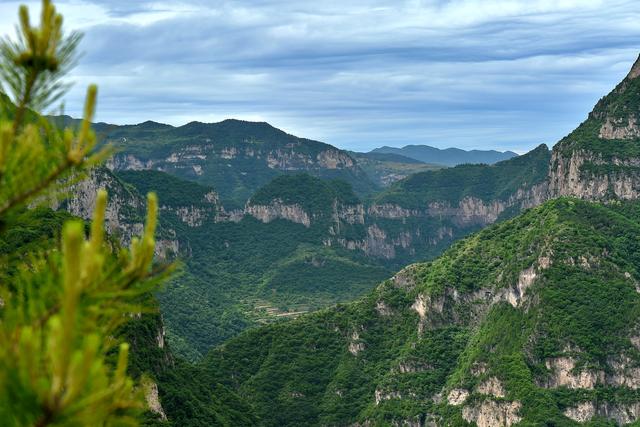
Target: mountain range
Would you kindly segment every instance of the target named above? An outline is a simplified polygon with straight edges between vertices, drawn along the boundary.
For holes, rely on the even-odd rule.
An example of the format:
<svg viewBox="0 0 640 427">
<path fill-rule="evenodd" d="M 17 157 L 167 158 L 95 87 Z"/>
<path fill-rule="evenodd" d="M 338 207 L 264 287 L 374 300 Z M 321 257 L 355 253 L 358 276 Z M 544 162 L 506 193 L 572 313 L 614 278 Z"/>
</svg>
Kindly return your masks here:
<svg viewBox="0 0 640 427">
<path fill-rule="evenodd" d="M 307 174 L 283 174 L 257 190 L 241 208 L 227 209 L 213 188 L 155 170 L 103 170 L 75 190 L 76 196 L 67 208 L 76 215 L 87 217 L 91 211 L 93 188 L 108 186 L 112 195 L 108 219 L 114 233 L 124 234 L 125 242 L 141 225 L 142 216 L 131 207 L 143 206 L 141 194 L 154 190 L 161 194 L 161 228 L 158 243 L 159 252 L 175 253 L 184 260 L 184 272 L 159 295 L 169 335 L 178 353 L 191 359 L 200 358 L 209 349 L 248 327 L 302 314 L 361 296 L 398 268 L 411 262 L 436 257 L 456 239 L 495 221 L 513 215 L 523 208 L 534 205 L 542 195 L 539 188 L 546 175 L 550 154 L 545 145 L 528 154 L 493 166 L 469 165 L 418 173 L 369 198 L 358 197 L 346 181 L 321 179 Z M 440 186 L 442 182 L 459 186 L 458 194 Z M 430 190 L 426 182 L 436 186 Z"/>
<path fill-rule="evenodd" d="M 521 425 L 628 425 L 640 420 L 640 300 L 638 244 L 640 229 L 638 151 L 640 136 L 635 120 L 640 111 L 640 58 L 626 78 L 606 97 L 602 99 L 584 123 L 556 145 L 545 161 L 533 162 L 534 169 L 523 174 L 522 167 L 496 172 L 471 170 L 458 182 L 469 185 L 474 196 L 460 189 L 452 194 L 449 203 L 472 196 L 484 200 L 528 200 L 538 206 L 462 240 L 434 261 L 409 266 L 359 300 L 284 323 L 247 331 L 212 351 L 202 364 L 210 384 L 223 384 L 247 400 L 262 425 L 409 425 L 413 426 L 476 425 L 481 427 Z M 447 169 L 407 178 L 397 184 L 399 193 L 419 190 L 413 207 L 451 195 L 450 179 L 437 180 L 436 175 L 450 173 Z M 506 174 L 515 172 L 521 185 L 511 186 Z M 473 186 L 490 179 L 489 189 Z M 545 153 L 543 145 L 529 154 Z"/>
<path fill-rule="evenodd" d="M 502 152 L 494 150 L 472 150 L 468 151 L 457 148 L 440 149 L 426 145 L 408 145 L 401 148 L 385 146 L 377 148 L 371 151 L 370 154 L 396 154 L 426 163 L 448 166 L 454 166 L 462 164 L 493 164 L 500 161 L 509 159 L 518 156 L 517 152 L 507 151 Z"/>
</svg>

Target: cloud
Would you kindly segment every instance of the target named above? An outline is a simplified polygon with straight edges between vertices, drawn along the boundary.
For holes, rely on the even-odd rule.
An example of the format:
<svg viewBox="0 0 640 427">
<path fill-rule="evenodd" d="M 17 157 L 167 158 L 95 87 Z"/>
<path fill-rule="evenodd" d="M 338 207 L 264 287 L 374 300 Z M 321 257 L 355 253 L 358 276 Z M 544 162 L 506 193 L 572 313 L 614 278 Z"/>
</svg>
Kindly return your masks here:
<svg viewBox="0 0 640 427">
<path fill-rule="evenodd" d="M 99 119 L 117 123 L 133 123 L 151 119 L 179 125 L 192 120 L 215 121 L 229 117 L 264 120 L 293 133 L 352 149 L 367 150 L 382 144 L 395 145 L 423 143 L 446 147 L 513 149 L 522 152 L 542 142 L 553 143 L 577 126 L 598 98 L 605 94 L 624 76 L 637 55 L 640 32 L 640 9 L 633 0 L 468 0 L 430 1 L 368 0 L 305 2 L 274 0 L 215 1 L 187 0 L 180 2 L 59 0 L 69 25 L 87 33 L 82 48 L 87 52 L 72 78 L 78 82 L 67 98 L 68 111 L 77 115 L 86 83 L 100 83 Z M 11 28 L 6 16 L 16 12 L 16 2 L 0 2 L 0 31 Z"/>
</svg>

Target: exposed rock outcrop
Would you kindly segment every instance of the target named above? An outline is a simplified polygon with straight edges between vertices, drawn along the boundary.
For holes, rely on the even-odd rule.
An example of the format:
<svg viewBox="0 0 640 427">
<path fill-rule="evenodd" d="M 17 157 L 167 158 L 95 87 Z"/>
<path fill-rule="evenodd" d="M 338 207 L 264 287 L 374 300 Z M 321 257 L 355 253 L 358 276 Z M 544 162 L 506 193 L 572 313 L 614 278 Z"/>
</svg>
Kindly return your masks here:
<svg viewBox="0 0 640 427">
<path fill-rule="evenodd" d="M 479 427 L 491 427 L 504 426 L 508 427 L 517 423 L 522 420 L 519 414 L 521 406 L 521 402 L 514 402 L 486 400 L 473 406 L 464 406 L 462 413 L 463 419 L 468 422 L 473 422 Z"/>
<path fill-rule="evenodd" d="M 332 208 L 332 213 L 333 221 L 339 226 L 340 222 L 345 222 L 352 225 L 355 224 L 365 224 L 365 212 L 364 205 L 360 204 L 345 204 L 339 203 L 337 199 L 335 199 Z M 339 233 L 339 229 L 338 227 L 337 233 Z"/>
<path fill-rule="evenodd" d="M 153 160 L 144 160 L 131 154 L 116 154 L 105 163 L 107 167 L 112 170 L 145 170 L 154 169 L 155 163 Z M 174 163 L 178 160 L 174 154 L 167 159 L 170 163 Z"/>
<path fill-rule="evenodd" d="M 362 250 L 366 255 L 378 258 L 393 259 L 396 255 L 394 241 L 389 241 L 387 234 L 384 229 L 380 228 L 377 224 L 372 224 L 366 228 L 366 237 L 361 240 L 351 240 L 344 238 L 337 238 L 336 240 L 338 244 L 349 250 Z"/>
<path fill-rule="evenodd" d="M 134 236 L 138 236 L 142 234 L 144 226 L 142 222 L 146 215 L 146 201 L 143 196 L 127 187 L 106 168 L 96 168 L 90 172 L 87 178 L 75 183 L 68 189 L 68 193 L 74 195 L 59 202 L 52 202 L 52 209 L 63 209 L 80 218 L 90 220 L 93 216 L 98 191 L 104 188 L 108 194 L 108 201 L 105 216 L 105 225 L 107 232 L 118 239 L 123 246 L 128 246 Z M 161 259 L 167 259 L 175 257 L 180 252 L 180 244 L 174 230 L 166 228 L 159 231 L 156 236 L 155 254 Z M 167 211 L 172 209 L 161 205 L 160 210 Z M 176 214 L 180 214 L 179 209 Z"/>
<path fill-rule="evenodd" d="M 436 298 L 429 295 L 420 294 L 411 306 L 411 309 L 417 312 L 420 320 L 418 326 L 418 333 L 422 334 L 427 324 L 427 315 L 433 312 L 439 314 L 443 313 L 445 300 L 443 297 L 439 298 Z"/>
<path fill-rule="evenodd" d="M 538 274 L 537 273 L 536 268 L 537 267 L 533 266 L 522 271 L 519 276 L 516 286 L 509 289 L 506 296 L 507 301 L 513 306 L 516 307 L 520 305 L 525 296 L 527 290 L 534 282 Z"/>
<path fill-rule="evenodd" d="M 379 405 L 382 401 L 387 400 L 396 399 L 400 399 L 402 398 L 402 394 L 400 392 L 396 391 L 384 392 L 383 390 L 377 389 L 376 388 L 374 395 L 376 405 Z"/>
<path fill-rule="evenodd" d="M 157 384 L 150 380 L 148 380 L 143 383 L 145 399 L 147 404 L 148 409 L 153 413 L 156 414 L 161 421 L 166 421 L 168 420 L 160 401 L 159 396 Z"/>
<path fill-rule="evenodd" d="M 105 169 L 93 169 L 87 178 L 74 184 L 68 191 L 73 196 L 66 199 L 61 203 L 53 203 L 53 209 L 63 209 L 78 217 L 88 220 L 92 218 L 95 207 L 98 190 L 106 189 L 109 196 L 105 216 L 105 225 L 108 232 L 119 237 L 123 244 L 128 245 L 132 237 L 140 234 L 143 229 L 143 223 L 136 218 L 144 218 L 145 202 L 140 196 L 124 187 L 120 181 Z M 132 215 L 133 211 L 137 215 Z"/>
<path fill-rule="evenodd" d="M 347 154 L 336 149 L 328 149 L 320 152 L 317 156 L 318 164 L 322 167 L 329 169 L 350 168 L 354 167 L 354 162 L 352 158 Z"/>
<path fill-rule="evenodd" d="M 349 344 L 348 345 L 348 350 L 353 356 L 357 356 L 361 351 L 365 350 L 365 345 L 364 343 L 360 341 L 360 337 L 358 331 L 353 331 L 352 335 L 351 335 Z"/>
<path fill-rule="evenodd" d="M 284 204 L 280 198 L 272 201 L 269 205 L 258 205 L 248 204 L 245 209 L 245 214 L 250 215 L 263 222 L 268 223 L 277 219 L 283 219 L 302 224 L 306 227 L 311 227 L 311 220 L 310 216 L 300 205 L 294 204 Z"/>
<path fill-rule="evenodd" d="M 380 316 L 389 316 L 393 314 L 392 310 L 387 305 L 384 301 L 378 301 L 376 304 L 376 310 Z"/>
<path fill-rule="evenodd" d="M 450 405 L 457 406 L 461 405 L 465 402 L 469 395 L 469 391 L 468 390 L 456 388 L 451 390 L 447 396 L 447 403 Z"/>
<path fill-rule="evenodd" d="M 425 213 L 417 209 L 407 209 L 400 206 L 396 204 L 384 203 L 386 204 L 374 204 L 368 208 L 368 215 L 378 218 L 391 219 L 402 219 L 406 218 L 413 217 L 425 216 Z"/>
<path fill-rule="evenodd" d="M 587 173 L 583 169 L 587 164 L 636 168 L 640 167 L 640 159 L 631 158 L 627 159 L 613 159 L 605 161 L 598 155 L 582 150 L 574 150 L 569 158 L 559 151 L 552 154 L 552 166 L 550 170 L 549 185 L 550 197 L 570 196 L 590 200 L 597 200 L 604 201 L 613 198 L 628 200 L 640 198 L 640 174 L 611 172 L 606 174 Z"/>
<path fill-rule="evenodd" d="M 582 402 L 575 406 L 569 407 L 564 411 L 564 415 L 571 419 L 580 423 L 585 423 L 597 416 L 616 422 L 619 425 L 625 425 L 637 421 L 640 417 L 640 402 L 636 402 L 627 404 L 603 402 L 596 405 L 596 403 L 591 401 Z"/>
<path fill-rule="evenodd" d="M 478 385 L 476 391 L 481 394 L 488 395 L 499 398 L 502 398 L 506 395 L 503 384 L 495 377 L 490 377 L 485 380 Z"/>
<path fill-rule="evenodd" d="M 610 117 L 607 117 L 599 132 L 599 138 L 608 140 L 623 139 L 631 139 L 640 137 L 640 128 L 638 125 L 636 115 L 631 115 L 627 118 L 622 118 L 618 119 Z"/>
<path fill-rule="evenodd" d="M 563 356 L 545 360 L 545 365 L 550 371 L 548 377 L 540 384 L 548 388 L 566 387 L 572 389 L 593 389 L 598 385 L 607 386 L 622 387 L 635 390 L 640 388 L 640 366 L 629 358 L 625 356 L 613 357 L 608 359 L 607 364 L 609 369 L 577 368 L 575 358 L 568 356 Z"/>
<path fill-rule="evenodd" d="M 415 360 L 406 360 L 398 364 L 398 372 L 403 374 L 406 373 L 412 373 L 423 372 L 433 368 L 426 363 Z"/>
<path fill-rule="evenodd" d="M 545 365 L 551 372 L 547 380 L 541 385 L 550 388 L 566 387 L 572 389 L 593 389 L 597 383 L 603 383 L 605 378 L 605 371 L 596 371 L 584 369 L 576 369 L 576 362 L 574 358 L 570 357 L 558 357 L 546 360 Z"/>
</svg>

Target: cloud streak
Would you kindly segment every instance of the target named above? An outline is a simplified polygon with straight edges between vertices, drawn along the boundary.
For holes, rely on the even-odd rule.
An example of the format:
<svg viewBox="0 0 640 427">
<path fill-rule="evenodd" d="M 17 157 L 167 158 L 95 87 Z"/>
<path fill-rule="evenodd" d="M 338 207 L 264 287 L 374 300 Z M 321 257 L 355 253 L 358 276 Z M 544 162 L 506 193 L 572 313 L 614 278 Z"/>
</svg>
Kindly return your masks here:
<svg viewBox="0 0 640 427">
<path fill-rule="evenodd" d="M 77 115 L 82 97 L 82 87 L 91 82 L 100 82 L 99 119 L 117 123 L 135 123 L 150 119 L 178 125 L 194 120 L 215 121 L 230 117 L 267 121 L 290 132 L 350 149 L 367 150 L 380 145 L 428 144 L 443 147 L 510 149 L 523 152 L 542 142 L 553 144 L 582 120 L 593 104 L 622 78 L 639 53 L 640 8 L 634 0 L 498 0 L 400 1 L 396 0 L 299 2 L 279 0 L 211 1 L 192 0 L 179 2 L 62 0 L 57 3 L 68 18 L 68 25 L 86 32 L 83 48 L 87 53 L 72 76 L 78 83 L 67 98 L 68 111 Z M 7 31 L 17 4 L 3 1 L 0 5 L 0 30 Z"/>
</svg>

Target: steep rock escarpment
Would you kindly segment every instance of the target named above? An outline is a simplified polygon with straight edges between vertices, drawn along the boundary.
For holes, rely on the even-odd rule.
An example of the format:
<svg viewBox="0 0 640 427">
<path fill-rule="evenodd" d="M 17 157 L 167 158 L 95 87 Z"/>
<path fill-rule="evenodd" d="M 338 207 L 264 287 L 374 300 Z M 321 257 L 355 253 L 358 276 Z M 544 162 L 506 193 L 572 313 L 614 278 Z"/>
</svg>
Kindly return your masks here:
<svg viewBox="0 0 640 427">
<path fill-rule="evenodd" d="M 92 218 L 98 191 L 104 188 L 108 193 L 108 202 L 105 215 L 105 224 L 108 233 L 116 237 L 124 245 L 129 245 L 132 238 L 142 233 L 146 210 L 146 199 L 139 192 L 127 185 L 105 168 L 96 168 L 91 171 L 87 178 L 73 184 L 67 191 L 72 197 L 66 198 L 60 202 L 54 202 L 52 207 L 56 209 L 63 209 L 78 217 L 88 220 Z M 162 258 L 172 257 L 180 251 L 180 245 L 175 230 L 162 221 L 156 237 L 156 255 Z"/>
<path fill-rule="evenodd" d="M 368 207 L 366 224 L 373 226 L 366 247 L 373 247 L 376 251 L 368 251 L 391 259 L 399 257 L 405 260 L 434 256 L 455 239 L 493 223 L 500 219 L 513 216 L 523 210 L 539 205 L 548 199 L 548 180 L 550 152 L 544 144 L 525 155 L 491 165 L 463 165 L 452 168 L 417 173 L 395 184 L 377 196 Z M 351 246 L 364 247 L 364 242 L 355 241 Z"/>
<path fill-rule="evenodd" d="M 559 151 L 553 153 L 549 179 L 549 192 L 551 197 L 571 196 L 588 200 L 605 201 L 613 199 L 632 200 L 640 197 L 640 158 L 631 158 L 624 159 L 616 158 L 605 160 L 599 153 L 578 149 L 567 155 Z"/>
<path fill-rule="evenodd" d="M 131 185 L 141 194 L 145 194 L 149 192 L 156 192 L 159 198 L 161 217 L 171 221 L 176 225 L 180 224 L 192 228 L 200 227 L 208 223 L 234 220 L 233 212 L 226 212 L 219 199 L 219 195 L 213 188 L 177 178 L 169 174 L 154 170 L 118 171 L 117 176 L 122 180 Z"/>
<path fill-rule="evenodd" d="M 519 211 L 540 205 L 548 199 L 548 190 L 546 181 L 527 188 L 519 188 L 505 199 L 496 199 L 487 201 L 471 196 L 466 196 L 457 202 L 431 200 L 424 209 L 408 209 L 396 204 L 387 203 L 381 204 L 375 204 L 368 208 L 369 215 L 375 218 L 401 220 L 416 217 L 425 217 L 446 218 L 459 227 L 484 226 L 494 223 L 507 209 L 514 209 Z"/>
<path fill-rule="evenodd" d="M 144 219 L 145 201 L 138 193 L 127 188 L 112 174 L 107 170 L 100 167 L 91 171 L 87 178 L 73 185 L 68 191 L 73 196 L 64 200 L 54 208 L 63 209 L 78 217 L 89 220 L 93 216 L 98 190 L 103 189 L 107 190 L 109 197 L 105 217 L 105 224 L 108 232 L 119 237 L 124 244 L 128 244 L 134 236 L 138 235 L 142 232 Z"/>
<path fill-rule="evenodd" d="M 297 223 L 302 224 L 307 228 L 311 226 L 311 221 L 310 216 L 299 204 L 285 204 L 279 199 L 275 199 L 268 205 L 262 205 L 248 204 L 243 212 L 247 215 L 250 215 L 263 222 L 268 223 L 277 219 L 282 219 Z"/>
</svg>

